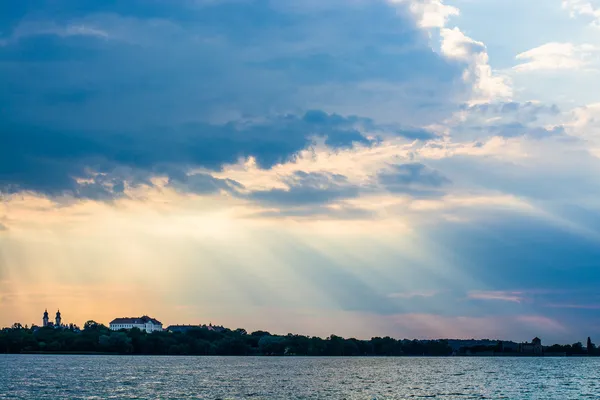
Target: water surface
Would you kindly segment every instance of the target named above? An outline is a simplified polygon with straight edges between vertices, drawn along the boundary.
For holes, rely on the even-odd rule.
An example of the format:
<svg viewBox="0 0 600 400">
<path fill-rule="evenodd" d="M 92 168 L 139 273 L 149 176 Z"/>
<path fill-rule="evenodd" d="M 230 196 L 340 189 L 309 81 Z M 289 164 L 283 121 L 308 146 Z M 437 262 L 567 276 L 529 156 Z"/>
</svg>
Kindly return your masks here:
<svg viewBox="0 0 600 400">
<path fill-rule="evenodd" d="M 0 399 L 266 399 L 411 399 L 426 398 L 449 399 L 600 399 L 600 358 L 293 358 L 243 357 L 184 357 L 49 355 L 0 355 Z"/>
</svg>

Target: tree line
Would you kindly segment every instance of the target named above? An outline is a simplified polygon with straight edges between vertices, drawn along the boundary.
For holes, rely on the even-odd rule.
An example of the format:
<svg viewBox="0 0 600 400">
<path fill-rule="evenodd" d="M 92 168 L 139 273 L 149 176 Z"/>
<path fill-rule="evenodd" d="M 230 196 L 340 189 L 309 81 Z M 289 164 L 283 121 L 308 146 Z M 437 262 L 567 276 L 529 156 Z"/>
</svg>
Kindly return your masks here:
<svg viewBox="0 0 600 400">
<path fill-rule="evenodd" d="M 570 356 L 584 355 L 593 356 L 600 356 L 600 349 L 592 342 L 590 337 L 588 337 L 587 342 L 585 346 L 580 342 L 575 343 L 570 345 L 563 345 L 555 344 L 551 346 L 545 348 L 544 351 L 550 353 L 564 353 Z"/>
<path fill-rule="evenodd" d="M 204 328 L 191 328 L 184 332 L 159 332 L 147 333 L 138 329 L 114 331 L 99 323 L 88 321 L 81 330 L 75 326 L 63 329 L 37 327 L 29 328 L 16 324 L 12 327 L 0 330 L 0 353 L 97 353 L 147 355 L 252 355 L 275 356 L 291 355 L 302 356 L 447 356 L 452 354 L 452 350 L 446 341 L 397 340 L 389 337 L 375 337 L 369 340 L 347 339 L 334 335 L 327 338 L 313 337 L 292 334 L 284 335 L 276 335 L 265 331 L 247 332 L 243 329 L 215 331 Z"/>
<path fill-rule="evenodd" d="M 555 344 L 543 347 L 543 354 L 551 354 L 571 356 L 600 356 L 600 350 L 592 341 L 589 336 L 585 346 L 580 342 L 565 345 Z M 498 341 L 496 345 L 485 345 L 467 346 L 459 348 L 457 355 L 465 355 L 469 353 L 473 355 L 482 354 L 493 354 L 497 355 L 508 354 L 513 354 L 517 351 L 512 346 L 508 348 L 504 346 L 502 341 Z"/>
<path fill-rule="evenodd" d="M 166 331 L 147 333 L 136 328 L 129 330 L 112 331 L 107 327 L 94 321 L 87 321 L 82 330 L 74 325 L 58 329 L 50 327 L 29 327 L 15 324 L 10 328 L 0 329 L 0 353 L 93 353 L 147 355 L 252 355 L 275 356 L 293 355 L 300 356 L 448 356 L 453 354 L 453 350 L 446 340 L 399 340 L 389 337 L 374 337 L 369 340 L 349 339 L 334 335 L 324 338 L 292 334 L 284 335 L 276 335 L 265 331 L 247 332 L 243 329 L 223 329 L 218 331 L 199 327 L 190 327 L 184 332 L 170 332 Z M 544 353 L 561 353 L 569 356 L 574 355 L 600 356 L 600 349 L 588 338 L 586 345 L 575 343 L 571 345 L 553 345 L 544 347 Z M 467 350 L 472 354 L 512 352 L 499 343 L 488 346 L 483 345 L 459 348 L 457 355 L 466 354 Z"/>
</svg>

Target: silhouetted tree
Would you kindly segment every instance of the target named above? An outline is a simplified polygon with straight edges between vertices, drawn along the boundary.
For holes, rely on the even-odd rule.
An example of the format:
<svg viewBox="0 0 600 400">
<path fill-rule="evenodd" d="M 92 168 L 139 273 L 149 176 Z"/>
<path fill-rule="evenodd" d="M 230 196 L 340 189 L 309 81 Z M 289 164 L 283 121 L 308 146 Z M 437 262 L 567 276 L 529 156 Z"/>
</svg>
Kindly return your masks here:
<svg viewBox="0 0 600 400">
<path fill-rule="evenodd" d="M 583 346 L 581 342 L 578 342 L 571 345 L 571 354 L 583 354 Z"/>
<path fill-rule="evenodd" d="M 88 320 L 84 325 L 84 330 L 91 330 L 96 329 L 102 325 L 93 320 Z"/>
<path fill-rule="evenodd" d="M 587 340 L 587 345 L 586 347 L 588 355 L 593 355 L 595 352 L 595 346 L 592 342 L 590 337 L 588 337 Z"/>
</svg>

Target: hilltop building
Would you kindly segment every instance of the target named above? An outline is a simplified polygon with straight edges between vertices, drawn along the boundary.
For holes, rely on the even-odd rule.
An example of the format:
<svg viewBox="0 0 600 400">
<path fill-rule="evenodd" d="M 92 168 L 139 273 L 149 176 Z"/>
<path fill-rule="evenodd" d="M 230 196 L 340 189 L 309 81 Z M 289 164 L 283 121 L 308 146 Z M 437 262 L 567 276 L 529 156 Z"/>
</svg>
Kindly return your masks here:
<svg viewBox="0 0 600 400">
<path fill-rule="evenodd" d="M 55 322 L 50 322 L 49 317 L 49 315 L 46 309 L 43 315 L 43 317 L 42 322 L 43 322 L 42 326 L 45 327 L 63 328 L 65 327 L 62 323 L 62 319 L 61 314 L 59 309 L 57 312 L 55 318 Z"/>
<path fill-rule="evenodd" d="M 541 343 L 541 339 L 537 337 L 535 337 L 530 344 L 527 342 L 520 344 L 520 347 L 519 352 L 521 353 L 538 355 L 542 355 L 543 353 L 543 347 Z"/>
<path fill-rule="evenodd" d="M 116 330 L 137 328 L 146 332 L 150 333 L 163 330 L 162 323 L 155 319 L 148 316 L 144 316 L 140 317 L 131 317 L 117 318 L 110 322 L 109 326 L 111 330 Z"/>
</svg>

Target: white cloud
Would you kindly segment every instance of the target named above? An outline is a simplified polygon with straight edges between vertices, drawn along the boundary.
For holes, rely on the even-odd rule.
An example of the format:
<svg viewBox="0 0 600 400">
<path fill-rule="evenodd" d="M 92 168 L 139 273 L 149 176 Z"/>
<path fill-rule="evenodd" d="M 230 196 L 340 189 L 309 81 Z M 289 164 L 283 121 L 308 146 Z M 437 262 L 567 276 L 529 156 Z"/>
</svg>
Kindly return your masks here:
<svg viewBox="0 0 600 400">
<path fill-rule="evenodd" d="M 441 50 L 444 55 L 448 57 L 466 62 L 468 66 L 463 75 L 463 79 L 473 85 L 473 103 L 485 102 L 496 99 L 509 99 L 512 95 L 512 89 L 508 78 L 494 74 L 489 63 L 489 58 L 485 44 L 475 40 L 465 35 L 460 29 L 455 27 L 454 29 L 443 28 L 440 33 L 442 37 Z"/>
<path fill-rule="evenodd" d="M 84 23 L 69 23 L 62 25 L 57 24 L 53 22 L 41 21 L 23 21 L 17 26 L 9 37 L 0 40 L 0 45 L 6 45 L 17 42 L 25 37 L 44 35 L 55 35 L 60 37 L 83 36 L 87 36 L 106 39 L 110 36 L 105 30 L 99 29 L 93 25 L 89 25 Z"/>
<path fill-rule="evenodd" d="M 453 16 L 458 16 L 460 12 L 458 8 L 443 4 L 443 0 L 389 0 L 393 3 L 400 3 L 398 4 L 408 3 L 410 11 L 417 17 L 419 24 L 422 28 L 443 28 L 446 24 L 449 18 Z"/>
<path fill-rule="evenodd" d="M 569 11 L 572 18 L 580 16 L 586 17 L 592 19 L 591 25 L 600 28 L 600 2 L 597 0 L 562 0 L 563 8 Z"/>
<path fill-rule="evenodd" d="M 516 291 L 470 291 L 468 294 L 468 298 L 478 300 L 492 300 L 512 302 L 519 303 L 523 300 L 523 293 Z"/>
<path fill-rule="evenodd" d="M 541 70 L 567 70 L 584 68 L 590 65 L 594 59 L 597 59 L 600 49 L 599 47 L 589 44 L 576 45 L 571 43 L 565 43 L 551 42 L 517 55 L 516 59 L 521 60 L 521 64 L 516 65 L 513 69 L 518 72 L 527 72 Z"/>
<path fill-rule="evenodd" d="M 569 129 L 572 129 L 575 136 L 580 136 L 577 132 L 600 136 L 600 103 L 593 103 L 595 104 L 590 104 L 583 107 L 579 107 L 571 111 L 572 118 L 570 122 L 564 125 Z"/>
<path fill-rule="evenodd" d="M 402 4 L 408 4 L 410 10 L 417 20 L 420 27 L 427 29 L 438 29 L 441 36 L 441 53 L 447 57 L 465 62 L 468 66 L 463 73 L 463 80 L 472 85 L 473 91 L 470 103 L 476 103 L 487 102 L 494 99 L 509 99 L 512 95 L 512 90 L 509 78 L 495 74 L 489 63 L 489 58 L 485 44 L 468 37 L 457 27 L 450 29 L 446 27 L 450 17 L 460 15 L 459 8 L 444 4 L 444 0 L 389 0 L 393 3 Z"/>
<path fill-rule="evenodd" d="M 586 142 L 589 153 L 600 159 L 600 103 L 595 103 L 573 109 L 568 116 L 568 120 L 564 125 L 567 132 L 571 135 L 580 138 Z"/>
<path fill-rule="evenodd" d="M 102 30 L 87 26 L 83 25 L 68 25 L 63 30 L 58 32 L 59 35 L 66 36 L 94 36 L 103 38 L 107 38 L 109 37 L 108 33 Z"/>
</svg>

